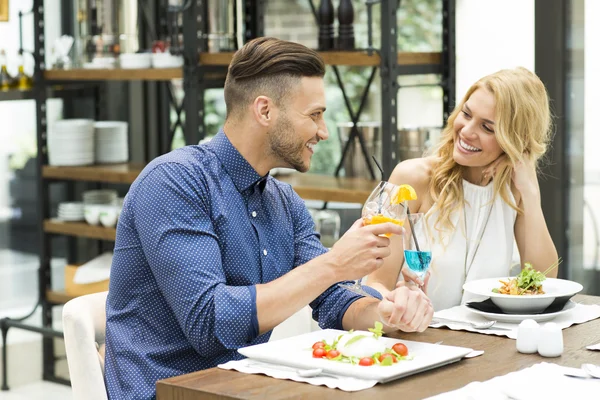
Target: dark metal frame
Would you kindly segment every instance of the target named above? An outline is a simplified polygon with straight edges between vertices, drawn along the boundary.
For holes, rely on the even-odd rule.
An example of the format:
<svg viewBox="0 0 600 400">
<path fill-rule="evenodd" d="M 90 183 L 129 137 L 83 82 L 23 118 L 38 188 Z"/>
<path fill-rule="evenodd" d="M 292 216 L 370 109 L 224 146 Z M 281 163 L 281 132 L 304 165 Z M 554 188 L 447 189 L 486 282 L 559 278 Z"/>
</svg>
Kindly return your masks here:
<svg viewBox="0 0 600 400">
<path fill-rule="evenodd" d="M 207 11 L 207 0 L 197 0 L 191 2 L 190 8 L 183 14 L 183 27 L 184 47 L 183 51 L 184 59 L 184 75 L 183 82 L 185 94 L 184 108 L 185 112 L 185 124 L 184 135 L 188 144 L 197 144 L 200 139 L 204 137 L 205 133 L 204 118 L 204 84 L 202 75 L 200 71 L 198 56 L 200 53 L 207 50 L 207 41 L 202 38 L 207 35 L 208 19 L 205 14 L 200 11 Z"/>
<path fill-rule="evenodd" d="M 456 31 L 455 32 L 456 9 L 455 0 L 444 0 L 442 11 L 442 24 L 443 28 L 442 33 L 442 76 L 443 98 L 443 119 L 445 124 L 455 105 L 456 89 L 455 43 Z"/>
<path fill-rule="evenodd" d="M 245 0 L 244 2 L 246 27 L 245 32 L 245 40 L 246 42 L 256 38 L 264 36 L 264 20 L 265 0 Z"/>
<path fill-rule="evenodd" d="M 558 253 L 563 261 L 559 270 L 559 278 L 572 279 L 584 284 L 584 290 L 589 294 L 600 293 L 600 274 L 594 270 L 582 270 L 583 256 L 580 250 L 583 243 L 582 229 L 585 217 L 584 212 L 588 205 L 585 201 L 583 191 L 584 184 L 583 159 L 575 146 L 582 144 L 584 139 L 578 125 L 580 121 L 573 119 L 574 98 L 580 98 L 588 88 L 573 84 L 579 71 L 573 69 L 581 59 L 574 56 L 573 51 L 581 46 L 580 40 L 585 40 L 573 33 L 573 12 L 580 6 L 584 7 L 581 1 L 571 0 L 535 0 L 535 20 L 545 22 L 535 25 L 535 72 L 545 84 L 550 100 L 554 121 L 554 137 L 542 169 L 540 184 L 542 207 L 547 226 Z M 590 208 L 593 230 L 597 230 L 595 218 Z M 586 11 L 579 9 L 581 14 Z M 576 18 L 582 18 L 580 13 Z"/>
<path fill-rule="evenodd" d="M 535 0 L 535 21 L 544 21 L 544 24 L 535 24 L 535 71 L 545 85 L 551 100 L 551 104 L 555 118 L 555 134 L 552 147 L 549 151 L 549 162 L 544 166 L 542 172 L 547 178 L 539 179 L 542 202 L 542 207 L 549 231 L 559 254 L 563 259 L 562 266 L 559 270 L 559 277 L 566 277 L 568 273 L 569 259 L 569 246 L 567 233 L 569 228 L 568 209 L 568 201 L 570 169 L 567 161 L 568 139 L 566 135 L 565 123 L 566 107 L 565 101 L 566 97 L 565 85 L 567 52 L 565 47 L 566 31 L 566 0 Z"/>
<path fill-rule="evenodd" d="M 354 138 L 358 139 L 361 152 L 366 162 L 367 168 L 372 179 L 375 179 L 375 172 L 370 161 L 365 140 L 361 132 L 358 130 L 357 125 L 367 100 L 370 87 L 375 77 L 378 67 L 373 67 L 371 73 L 363 90 L 360 103 L 355 113 L 346 92 L 339 70 L 338 66 L 332 66 L 339 87 L 340 87 L 347 111 L 350 117 L 352 124 L 346 143 L 342 143 L 342 154 L 333 176 L 339 177 L 343 167 L 345 159 L 354 142 Z M 368 53 L 377 52 L 379 55 L 380 51 L 372 47 L 372 22 L 371 15 L 372 5 L 377 3 L 381 0 L 367 1 L 369 17 L 368 20 L 368 33 L 369 37 L 368 44 Z M 317 25 L 319 24 L 319 18 L 314 4 L 312 0 L 308 0 L 309 4 Z M 327 203 L 325 203 L 323 208 L 327 208 Z"/>
<path fill-rule="evenodd" d="M 382 149 L 390 149 L 390 151 L 382 151 L 382 158 L 381 162 L 384 173 L 382 180 L 387 180 L 398 161 L 396 150 L 395 141 L 397 129 L 397 94 L 398 90 L 397 33 L 397 10 L 401 1 L 390 0 L 388 1 L 381 1 L 380 9 L 381 39 L 381 47 L 380 51 L 381 63 L 380 69 L 381 85 L 381 107 L 382 116 L 381 121 L 382 143 Z"/>
<path fill-rule="evenodd" d="M 443 27 L 442 40 L 442 66 L 434 65 L 416 65 L 406 66 L 397 64 L 397 12 L 401 4 L 401 0 L 367 0 L 368 24 L 368 46 L 366 50 L 370 55 L 374 52 L 380 56 L 381 98 L 381 115 L 382 148 L 390 151 L 383 151 L 381 163 L 384 172 L 381 180 L 387 180 L 391 172 L 400 160 L 396 151 L 397 131 L 397 96 L 399 88 L 398 79 L 399 75 L 442 73 L 441 85 L 444 93 L 443 100 L 443 117 L 445 123 L 454 106 L 456 92 L 455 85 L 455 0 L 442 0 L 442 23 Z M 376 180 L 376 175 L 371 163 L 364 137 L 357 127 L 357 123 L 360 119 L 377 67 L 374 67 L 364 89 L 358 110 L 354 112 L 347 95 L 337 67 L 333 66 L 333 70 L 342 93 L 352 124 L 349 136 L 346 142 L 343 146 L 341 158 L 335 170 L 335 177 L 339 176 L 343 167 L 345 159 L 356 137 L 371 178 Z M 381 49 L 375 49 L 372 45 L 372 7 L 376 4 L 380 4 L 380 11 Z M 312 0 L 308 0 L 317 24 L 318 20 L 317 10 Z M 433 86 L 431 85 L 413 85 L 417 86 Z"/>
<path fill-rule="evenodd" d="M 52 308 L 45 298 L 46 290 L 51 287 L 51 273 L 50 262 L 51 258 L 50 239 L 43 231 L 43 220 L 50 215 L 48 198 L 49 187 L 41 178 L 43 165 L 47 164 L 47 128 L 46 105 L 46 94 L 45 87 L 39 83 L 43 81 L 43 76 L 42 72 L 45 68 L 44 57 L 44 48 L 45 38 L 43 26 L 44 22 L 44 0 L 34 0 L 33 4 L 34 10 L 35 61 L 35 68 L 34 79 L 36 87 L 37 152 L 38 193 L 39 199 L 38 203 L 39 232 L 41 236 L 40 246 L 39 291 L 42 309 L 42 326 L 47 327 L 52 327 Z M 55 378 L 54 369 L 54 344 L 52 338 L 43 337 L 43 379 L 48 380 Z"/>
<path fill-rule="evenodd" d="M 348 139 L 344 145 L 341 159 L 335 171 L 335 176 L 338 177 L 342 169 L 344 160 L 355 137 L 358 138 L 361 150 L 366 161 L 367 159 L 366 165 L 372 178 L 375 179 L 375 175 L 367 150 L 367 145 L 362 134 L 357 128 L 357 124 L 361 115 L 367 100 L 370 87 L 373 81 L 377 71 L 378 67 L 373 67 L 370 75 L 363 91 L 360 104 L 358 110 L 354 114 L 352 106 L 346 93 L 344 85 L 337 66 L 333 66 L 332 68 L 336 76 L 337 81 L 343 96 L 347 110 L 350 116 L 352 124 L 351 130 Z"/>
</svg>

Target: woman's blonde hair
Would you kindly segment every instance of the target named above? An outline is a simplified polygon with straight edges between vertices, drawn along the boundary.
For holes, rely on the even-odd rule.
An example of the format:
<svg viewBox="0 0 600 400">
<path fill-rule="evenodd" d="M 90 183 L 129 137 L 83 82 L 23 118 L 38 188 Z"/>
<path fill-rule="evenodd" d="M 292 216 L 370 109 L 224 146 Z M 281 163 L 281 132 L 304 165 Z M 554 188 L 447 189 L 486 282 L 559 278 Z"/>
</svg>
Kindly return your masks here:
<svg viewBox="0 0 600 400">
<path fill-rule="evenodd" d="M 552 125 L 552 117 L 550 112 L 548 96 L 544 85 L 536 75 L 525 68 L 520 67 L 515 69 L 505 69 L 484 77 L 472 85 L 449 117 L 438 144 L 432 154 L 435 158 L 429 190 L 435 205 L 434 209 L 440 212 L 434 227 L 439 231 L 451 231 L 455 228 L 450 219 L 451 212 L 458 207 L 464 207 L 463 187 L 462 183 L 464 167 L 455 162 L 453 156 L 455 136 L 454 122 L 469 98 L 477 89 L 485 89 L 493 95 L 495 100 L 495 121 L 494 129 L 497 142 L 508 158 L 508 162 L 499 165 L 494 176 L 494 198 L 499 194 L 503 200 L 518 212 L 522 212 L 509 196 L 510 183 L 514 165 L 521 160 L 532 159 L 537 167 L 538 161 L 545 153 L 551 139 Z"/>
</svg>

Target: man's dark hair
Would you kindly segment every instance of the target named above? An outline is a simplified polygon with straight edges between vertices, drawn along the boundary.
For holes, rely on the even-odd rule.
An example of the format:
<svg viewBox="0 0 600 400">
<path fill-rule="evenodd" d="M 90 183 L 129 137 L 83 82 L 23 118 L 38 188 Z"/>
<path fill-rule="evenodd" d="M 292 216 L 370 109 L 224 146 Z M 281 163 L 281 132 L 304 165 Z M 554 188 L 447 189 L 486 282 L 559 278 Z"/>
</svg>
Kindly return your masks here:
<svg viewBox="0 0 600 400">
<path fill-rule="evenodd" d="M 289 94 L 292 88 L 299 83 L 299 79 L 303 77 L 323 77 L 325 73 L 325 65 L 323 60 L 317 52 L 301 44 L 268 37 L 260 37 L 247 43 L 235 53 L 229 67 L 224 89 L 224 94 L 227 110 L 227 117 L 238 113 L 261 95 L 268 96 L 280 107 L 286 106 L 282 102 L 285 96 Z"/>
</svg>

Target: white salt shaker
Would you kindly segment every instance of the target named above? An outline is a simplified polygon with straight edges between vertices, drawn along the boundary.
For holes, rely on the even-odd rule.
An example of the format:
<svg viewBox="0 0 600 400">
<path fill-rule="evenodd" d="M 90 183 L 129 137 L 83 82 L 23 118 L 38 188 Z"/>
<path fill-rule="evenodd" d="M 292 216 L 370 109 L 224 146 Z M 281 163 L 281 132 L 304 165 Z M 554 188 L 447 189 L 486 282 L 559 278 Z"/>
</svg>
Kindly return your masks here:
<svg viewBox="0 0 600 400">
<path fill-rule="evenodd" d="M 534 353 L 538 352 L 538 343 L 540 336 L 540 328 L 538 324 L 535 320 L 529 319 L 525 319 L 519 324 L 518 329 L 516 345 L 518 352 L 527 354 Z"/>
<path fill-rule="evenodd" d="M 563 336 L 562 331 L 554 322 L 549 322 L 540 328 L 540 336 L 538 344 L 538 351 L 541 356 L 546 357 L 559 357 L 563 352 Z"/>
</svg>

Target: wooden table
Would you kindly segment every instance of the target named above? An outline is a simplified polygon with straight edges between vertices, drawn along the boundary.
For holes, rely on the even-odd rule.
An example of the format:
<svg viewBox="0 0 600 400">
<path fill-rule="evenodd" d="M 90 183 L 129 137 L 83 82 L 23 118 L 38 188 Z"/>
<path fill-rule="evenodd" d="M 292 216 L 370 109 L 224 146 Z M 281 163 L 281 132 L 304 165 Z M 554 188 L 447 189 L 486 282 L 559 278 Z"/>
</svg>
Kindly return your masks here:
<svg viewBox="0 0 600 400">
<path fill-rule="evenodd" d="M 503 337 L 442 329 L 428 329 L 425 333 L 415 334 L 400 333 L 389 335 L 398 338 L 433 343 L 441 341 L 446 345 L 462 346 L 485 351 L 485 355 L 470 359 L 465 359 L 456 363 L 384 384 L 379 384 L 370 389 L 352 393 L 308 384 L 276 379 L 262 375 L 254 375 L 214 368 L 164 380 L 157 382 L 157 400 L 235 399 L 290 399 L 295 398 L 318 399 L 378 399 L 399 398 L 403 400 L 420 399 L 460 388 L 473 381 L 484 381 L 500 375 L 519 370 L 540 362 L 552 362 L 563 366 L 578 367 L 584 362 L 599 363 L 600 357 L 597 352 L 586 350 L 585 346 L 600 342 L 600 318 L 581 325 L 576 325 L 564 330 L 564 351 L 562 356 L 557 358 L 544 358 L 536 354 L 527 355 L 516 352 L 516 341 Z M 579 295 L 573 299 L 586 304 L 600 304 L 600 297 Z"/>
</svg>

